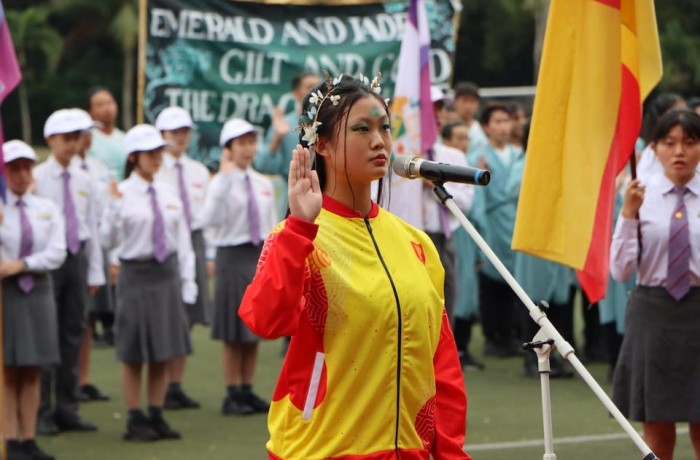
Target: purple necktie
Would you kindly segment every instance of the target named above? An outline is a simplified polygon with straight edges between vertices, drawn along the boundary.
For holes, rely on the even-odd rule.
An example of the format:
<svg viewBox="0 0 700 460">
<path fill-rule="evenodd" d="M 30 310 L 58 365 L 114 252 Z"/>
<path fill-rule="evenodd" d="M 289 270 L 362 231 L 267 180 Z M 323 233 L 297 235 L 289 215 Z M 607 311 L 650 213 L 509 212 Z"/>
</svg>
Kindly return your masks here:
<svg viewBox="0 0 700 460">
<path fill-rule="evenodd" d="M 33 233 L 31 225 L 25 210 L 26 204 L 20 197 L 16 203 L 19 209 L 21 238 L 20 242 L 19 259 L 23 259 L 31 255 L 33 246 Z M 32 274 L 23 274 L 18 277 L 18 283 L 20 288 L 25 294 L 31 292 L 34 286 L 34 278 Z"/>
<path fill-rule="evenodd" d="M 247 213 L 250 239 L 253 245 L 259 245 L 262 241 L 260 234 L 260 217 L 258 208 L 249 175 L 246 175 L 245 183 L 246 181 L 247 203 Z"/>
<path fill-rule="evenodd" d="M 677 196 L 677 203 L 671 219 L 670 232 L 668 248 L 668 269 L 665 286 L 670 295 L 678 301 L 687 294 L 690 288 L 690 268 L 689 264 L 691 252 L 689 234 L 688 220 L 684 198 L 687 188 L 677 186 L 672 190 Z"/>
<path fill-rule="evenodd" d="M 165 238 L 165 228 L 163 216 L 157 201 L 156 192 L 152 186 L 149 186 L 148 191 L 151 198 L 151 202 L 154 219 L 153 224 L 153 231 L 152 233 L 154 256 L 156 260 L 161 263 L 167 258 L 167 250 Z"/>
<path fill-rule="evenodd" d="M 191 231 L 192 221 L 190 204 L 185 183 L 184 176 L 183 166 L 181 162 L 176 162 L 175 166 L 178 172 L 178 183 L 180 195 L 181 200 L 183 204 L 184 212 L 188 227 Z"/>
<path fill-rule="evenodd" d="M 63 208 L 66 227 L 66 240 L 68 249 L 71 254 L 76 254 L 80 249 L 79 226 L 72 194 L 70 187 L 70 174 L 67 170 L 62 173 L 63 180 L 64 208 Z"/>
<path fill-rule="evenodd" d="M 85 171 L 89 171 L 88 164 L 87 166 L 86 160 L 83 159 L 81 163 L 81 169 Z"/>
</svg>

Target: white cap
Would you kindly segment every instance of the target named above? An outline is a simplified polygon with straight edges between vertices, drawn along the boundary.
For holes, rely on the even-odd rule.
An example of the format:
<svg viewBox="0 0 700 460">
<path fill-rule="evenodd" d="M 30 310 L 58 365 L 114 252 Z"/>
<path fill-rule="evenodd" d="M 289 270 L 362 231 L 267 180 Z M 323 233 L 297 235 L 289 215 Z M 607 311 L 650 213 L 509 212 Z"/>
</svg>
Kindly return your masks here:
<svg viewBox="0 0 700 460">
<path fill-rule="evenodd" d="M 169 145 L 162 137 L 160 131 L 153 126 L 148 124 L 139 124 L 130 129 L 126 134 L 125 139 L 126 151 L 127 155 L 136 152 L 152 150 Z"/>
<path fill-rule="evenodd" d="M 193 128 L 193 121 L 188 111 L 180 107 L 174 106 L 165 109 L 160 112 L 155 121 L 155 127 L 161 131 L 169 131 L 184 127 L 189 128 Z"/>
<path fill-rule="evenodd" d="M 231 140 L 252 132 L 257 134 L 257 128 L 245 120 L 236 118 L 227 121 L 223 127 L 220 136 L 220 145 L 223 146 Z"/>
<path fill-rule="evenodd" d="M 444 100 L 449 99 L 449 98 L 443 91 L 440 87 L 436 86 L 431 86 L 430 91 L 431 89 L 431 102 L 435 103 Z"/>
<path fill-rule="evenodd" d="M 92 117 L 85 110 L 77 108 L 72 109 L 68 109 L 75 113 L 75 116 L 80 120 L 79 122 L 82 131 L 87 131 L 93 128 L 98 126 L 98 123 L 92 119 Z"/>
<path fill-rule="evenodd" d="M 52 113 L 46 121 L 44 127 L 44 137 L 47 138 L 53 135 L 83 131 L 84 127 L 84 120 L 81 114 L 77 113 L 75 109 L 61 109 Z"/>
<path fill-rule="evenodd" d="M 12 140 L 3 144 L 2 147 L 3 155 L 5 164 L 9 163 L 18 159 L 28 159 L 34 162 L 37 162 L 37 157 L 32 147 L 20 140 Z"/>
</svg>

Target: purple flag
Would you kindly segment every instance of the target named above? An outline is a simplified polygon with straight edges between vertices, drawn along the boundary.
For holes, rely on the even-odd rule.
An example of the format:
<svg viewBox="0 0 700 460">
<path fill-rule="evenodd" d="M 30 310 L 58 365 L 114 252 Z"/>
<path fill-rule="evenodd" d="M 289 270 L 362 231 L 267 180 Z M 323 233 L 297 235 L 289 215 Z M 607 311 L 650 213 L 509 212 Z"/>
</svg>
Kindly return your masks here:
<svg viewBox="0 0 700 460">
<path fill-rule="evenodd" d="M 0 0 L 0 107 L 8 94 L 20 83 L 21 75 L 10 33 L 5 16 L 2 0 Z M 4 165 L 2 147 L 4 138 L 1 119 L 0 121 L 0 194 L 5 202 L 5 185 Z"/>
</svg>

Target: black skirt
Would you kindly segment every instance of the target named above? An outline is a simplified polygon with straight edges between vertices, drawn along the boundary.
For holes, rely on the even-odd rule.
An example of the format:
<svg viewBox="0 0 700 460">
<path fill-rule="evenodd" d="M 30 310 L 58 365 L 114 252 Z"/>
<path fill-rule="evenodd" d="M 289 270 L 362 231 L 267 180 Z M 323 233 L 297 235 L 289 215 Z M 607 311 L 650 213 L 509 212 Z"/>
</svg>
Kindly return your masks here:
<svg viewBox="0 0 700 460">
<path fill-rule="evenodd" d="M 34 287 L 30 293 L 26 294 L 20 290 L 16 276 L 2 280 L 4 359 L 4 366 L 48 366 L 60 363 L 57 315 L 51 277 L 48 273 L 34 274 Z"/>
<path fill-rule="evenodd" d="M 218 247 L 216 255 L 216 273 L 215 304 L 212 328 L 212 338 L 230 343 L 240 342 L 249 343 L 256 343 L 260 338 L 252 333 L 238 316 L 238 312 L 242 298 L 247 287 L 254 277 L 262 246 L 255 246 L 249 243 L 237 246 Z"/>
<path fill-rule="evenodd" d="M 117 292 L 116 324 L 117 330 L 115 345 L 119 361 L 129 363 L 142 363 L 161 362 L 192 353 L 187 318 L 182 300 L 180 276 L 176 255 L 171 255 L 161 264 L 154 259 L 143 261 L 121 261 L 121 267 L 118 279 Z"/>
<path fill-rule="evenodd" d="M 652 422 L 689 422 L 700 423 L 700 288 L 693 288 L 681 301 L 676 301 L 661 287 L 640 287 L 631 292 L 626 315 L 626 330 L 615 372 L 613 388 L 613 400 L 624 415 L 633 421 Z"/>
</svg>

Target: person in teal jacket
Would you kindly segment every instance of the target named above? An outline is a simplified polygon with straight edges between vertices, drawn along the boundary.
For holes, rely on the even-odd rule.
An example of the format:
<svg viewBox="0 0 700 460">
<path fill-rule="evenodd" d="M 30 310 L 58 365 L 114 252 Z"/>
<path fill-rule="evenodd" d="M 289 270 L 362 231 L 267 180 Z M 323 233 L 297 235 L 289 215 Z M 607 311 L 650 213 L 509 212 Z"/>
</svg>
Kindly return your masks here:
<svg viewBox="0 0 700 460">
<path fill-rule="evenodd" d="M 299 141 L 299 133 L 291 128 L 298 125 L 298 108 L 284 115 L 278 107 L 273 113 L 272 123 L 267 133 L 265 140 L 256 154 L 253 166 L 257 171 L 267 174 L 278 176 L 274 182 L 277 196 L 277 215 L 282 219 L 287 213 L 287 180 L 292 153 Z M 319 77 L 312 73 L 303 73 L 292 79 L 292 94 L 298 107 L 308 91 L 319 83 Z"/>
<path fill-rule="evenodd" d="M 465 229 L 459 226 L 452 236 L 456 254 L 456 296 L 453 317 L 453 330 L 462 368 L 472 370 L 482 370 L 485 366 L 473 357 L 468 348 L 471 338 L 473 325 L 478 321 L 478 291 L 477 268 L 479 250 L 474 242 Z M 444 144 L 466 153 L 469 149 L 469 138 L 467 125 L 460 120 L 446 124 L 441 131 L 441 136 Z M 475 201 L 466 214 L 472 223 L 476 220 L 475 216 L 481 213 L 483 207 Z M 475 163 L 468 166 L 476 167 Z"/>
<path fill-rule="evenodd" d="M 475 222 L 482 231 L 482 235 L 488 244 L 509 271 L 513 272 L 514 252 L 510 249 L 516 211 L 517 197 L 513 197 L 506 188 L 509 178 L 519 156 L 519 152 L 508 143 L 512 127 L 512 120 L 508 109 L 505 105 L 497 103 L 487 106 L 481 115 L 481 123 L 488 137 L 489 143 L 468 155 L 468 161 L 491 172 L 491 181 L 488 186 L 477 188 L 475 196 L 475 206 L 482 206 L 484 211 L 475 217 Z M 511 356 L 520 354 L 520 347 L 515 341 L 514 329 L 517 325 L 514 320 L 515 294 L 490 262 L 484 259 L 479 276 L 479 305 L 483 332 L 486 340 L 485 354 L 492 356 Z"/>
<path fill-rule="evenodd" d="M 514 259 L 513 275 L 531 299 L 536 305 L 545 300 L 550 307 L 546 313 L 553 324 L 567 341 L 572 341 L 572 337 L 567 337 L 569 331 L 573 330 L 573 325 L 565 322 L 573 322 L 572 305 L 569 301 L 571 269 L 560 264 L 521 252 L 515 252 Z M 520 341 L 525 342 L 531 341 L 538 330 L 538 326 L 530 317 L 526 308 L 518 299 L 514 316 L 520 320 L 521 334 Z M 513 200 L 517 200 L 519 196 L 525 161 L 524 153 L 514 163 L 506 185 L 506 193 Z M 551 377 L 573 377 L 571 370 L 564 367 L 556 354 L 550 355 Z M 527 377 L 537 377 L 538 373 L 536 354 L 531 351 L 525 354 L 524 358 L 523 375 Z M 527 133 L 530 126 L 526 126 L 523 144 L 523 150 L 527 145 Z"/>
</svg>

